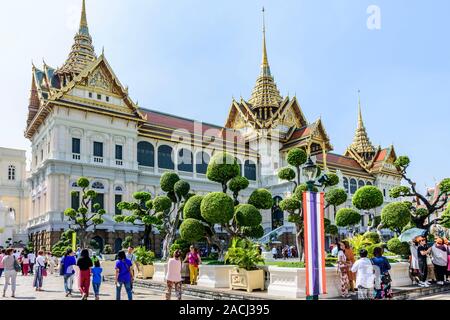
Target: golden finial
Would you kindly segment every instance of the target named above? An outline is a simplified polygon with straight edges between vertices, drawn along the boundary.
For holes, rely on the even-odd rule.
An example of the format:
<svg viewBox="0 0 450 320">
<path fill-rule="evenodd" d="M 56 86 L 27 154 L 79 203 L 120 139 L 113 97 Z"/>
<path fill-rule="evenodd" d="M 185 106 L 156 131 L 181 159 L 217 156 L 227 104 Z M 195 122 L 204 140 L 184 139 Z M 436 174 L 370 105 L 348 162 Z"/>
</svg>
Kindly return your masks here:
<svg viewBox="0 0 450 320">
<path fill-rule="evenodd" d="M 103 45 L 102 47 L 102 55 L 103 57 L 105 53 L 105 49 Z"/>
<path fill-rule="evenodd" d="M 361 105 L 360 90 L 358 90 L 358 127 L 360 128 L 364 127 L 363 119 L 362 116 Z"/>
<path fill-rule="evenodd" d="M 82 12 L 81 16 L 79 32 L 83 34 L 87 34 L 89 33 L 88 28 L 87 17 L 86 13 L 86 9 L 85 0 L 83 0 L 82 3 Z"/>
</svg>

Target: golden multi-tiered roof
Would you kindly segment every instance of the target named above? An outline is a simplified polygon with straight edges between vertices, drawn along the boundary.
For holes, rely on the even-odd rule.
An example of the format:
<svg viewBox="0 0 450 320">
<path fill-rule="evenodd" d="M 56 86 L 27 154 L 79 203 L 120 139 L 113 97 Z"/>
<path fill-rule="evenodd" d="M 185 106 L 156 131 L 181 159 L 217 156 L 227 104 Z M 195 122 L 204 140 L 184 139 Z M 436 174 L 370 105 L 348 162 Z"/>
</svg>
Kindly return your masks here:
<svg viewBox="0 0 450 320">
<path fill-rule="evenodd" d="M 268 60 L 266 43 L 265 22 L 264 20 L 263 25 L 263 55 L 261 67 L 261 72 L 257 80 L 250 99 L 249 98 L 249 103 L 253 109 L 258 108 L 278 108 L 283 100 L 277 87 L 273 77 L 271 74 L 270 68 Z M 270 109 L 270 113 L 275 110 Z"/>
<path fill-rule="evenodd" d="M 364 124 L 362 115 L 360 99 L 359 98 L 358 107 L 358 123 L 353 142 L 349 148 L 362 156 L 367 159 L 372 157 L 376 151 L 369 138 Z"/>
<path fill-rule="evenodd" d="M 57 70 L 57 74 L 66 75 L 77 75 L 87 68 L 87 66 L 97 59 L 97 58 L 89 31 L 87 20 L 86 11 L 85 0 L 83 0 L 82 8 L 82 12 L 79 29 L 78 33 L 74 36 L 74 43 L 68 58 L 63 66 Z"/>
</svg>

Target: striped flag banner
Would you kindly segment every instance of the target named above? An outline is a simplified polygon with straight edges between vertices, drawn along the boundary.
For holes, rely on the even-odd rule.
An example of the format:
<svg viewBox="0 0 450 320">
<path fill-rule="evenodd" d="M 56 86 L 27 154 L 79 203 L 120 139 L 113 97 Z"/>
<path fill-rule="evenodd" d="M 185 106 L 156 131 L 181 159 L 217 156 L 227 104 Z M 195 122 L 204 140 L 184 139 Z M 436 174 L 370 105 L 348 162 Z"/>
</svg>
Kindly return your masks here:
<svg viewBox="0 0 450 320">
<path fill-rule="evenodd" d="M 324 193 L 304 192 L 303 197 L 304 234 L 305 257 L 306 277 L 306 295 L 309 296 L 318 295 L 327 293 L 326 284 L 325 259 L 325 250 L 324 211 L 325 206 L 324 197 Z"/>
</svg>

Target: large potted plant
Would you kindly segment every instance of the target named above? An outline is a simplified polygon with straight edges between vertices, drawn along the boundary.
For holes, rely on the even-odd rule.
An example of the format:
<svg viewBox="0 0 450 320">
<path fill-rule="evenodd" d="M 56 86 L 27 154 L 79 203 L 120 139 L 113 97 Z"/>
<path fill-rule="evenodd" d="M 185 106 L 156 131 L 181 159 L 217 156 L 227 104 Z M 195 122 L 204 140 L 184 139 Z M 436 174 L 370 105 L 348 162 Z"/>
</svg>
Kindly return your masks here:
<svg viewBox="0 0 450 320">
<path fill-rule="evenodd" d="M 104 260 L 109 261 L 114 261 L 116 256 L 113 252 L 111 245 L 105 245 L 104 247 L 104 251 L 103 256 Z"/>
<path fill-rule="evenodd" d="M 258 269 L 257 265 L 260 263 L 264 263 L 264 260 L 260 254 L 257 246 L 248 239 L 234 238 L 231 246 L 228 250 L 225 256 L 225 263 L 238 266 L 231 270 L 229 274 L 230 288 L 232 290 L 238 289 L 239 290 L 245 290 L 248 292 L 252 292 L 256 289 L 265 290 L 265 275 L 264 270 Z"/>
<path fill-rule="evenodd" d="M 144 247 L 139 247 L 135 249 L 136 263 L 138 270 L 138 278 L 144 279 L 148 279 L 153 277 L 155 270 L 154 265 L 153 267 L 153 262 L 155 258 L 155 253 L 151 251 L 149 251 Z"/>
</svg>

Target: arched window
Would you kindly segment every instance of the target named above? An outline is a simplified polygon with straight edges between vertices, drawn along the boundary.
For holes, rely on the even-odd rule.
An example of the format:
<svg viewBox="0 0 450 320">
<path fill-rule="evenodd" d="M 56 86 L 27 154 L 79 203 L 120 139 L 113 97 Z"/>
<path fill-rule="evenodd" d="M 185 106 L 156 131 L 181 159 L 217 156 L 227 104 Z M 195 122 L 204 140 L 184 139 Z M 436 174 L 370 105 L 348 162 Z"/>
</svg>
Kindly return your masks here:
<svg viewBox="0 0 450 320">
<path fill-rule="evenodd" d="M 174 163 L 172 158 L 172 154 L 173 150 L 170 146 L 165 145 L 158 147 L 158 167 L 163 169 L 167 169 L 174 170 Z"/>
<path fill-rule="evenodd" d="M 123 192 L 123 188 L 120 186 L 116 186 L 115 188 L 115 192 L 118 193 L 122 193 Z"/>
<path fill-rule="evenodd" d="M 272 230 L 274 230 L 284 225 L 284 213 L 279 206 L 279 203 L 283 200 L 281 197 L 277 196 L 273 198 L 273 202 L 274 204 L 272 208 Z"/>
<path fill-rule="evenodd" d="M 249 160 L 248 159 L 245 163 L 244 168 L 244 173 L 246 178 L 251 181 L 256 181 L 256 167 L 255 163 Z"/>
<path fill-rule="evenodd" d="M 349 192 L 349 182 L 347 178 L 345 176 L 343 179 L 343 184 L 344 188 L 347 193 Z"/>
<path fill-rule="evenodd" d="M 357 181 L 355 179 L 351 179 L 350 182 L 350 193 L 353 194 L 357 191 Z"/>
<path fill-rule="evenodd" d="M 103 190 L 105 189 L 104 185 L 100 182 L 94 182 L 92 185 L 92 189 Z"/>
<path fill-rule="evenodd" d="M 365 185 L 364 181 L 360 180 L 358 182 L 358 189 L 364 187 Z"/>
<path fill-rule="evenodd" d="M 198 152 L 196 156 L 196 172 L 200 174 L 206 174 L 208 165 L 210 161 L 210 157 L 208 153 L 204 152 Z"/>
<path fill-rule="evenodd" d="M 73 182 L 71 185 L 72 188 L 78 188 L 78 186 L 77 182 Z"/>
<path fill-rule="evenodd" d="M 181 149 L 180 151 L 179 149 L 178 160 L 178 170 L 180 171 L 189 172 L 193 172 L 193 156 L 192 152 L 187 149 Z"/>
<path fill-rule="evenodd" d="M 16 180 L 16 167 L 12 165 L 11 164 L 8 168 L 8 180 L 12 181 Z"/>
<path fill-rule="evenodd" d="M 154 167 L 154 148 L 152 144 L 148 142 L 144 141 L 142 141 L 138 143 L 137 148 L 137 156 L 138 164 L 142 166 L 153 167 Z"/>
<path fill-rule="evenodd" d="M 373 185 L 370 181 L 366 183 L 366 185 L 371 186 Z"/>
</svg>

